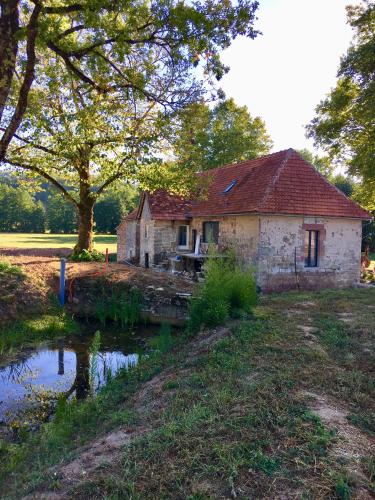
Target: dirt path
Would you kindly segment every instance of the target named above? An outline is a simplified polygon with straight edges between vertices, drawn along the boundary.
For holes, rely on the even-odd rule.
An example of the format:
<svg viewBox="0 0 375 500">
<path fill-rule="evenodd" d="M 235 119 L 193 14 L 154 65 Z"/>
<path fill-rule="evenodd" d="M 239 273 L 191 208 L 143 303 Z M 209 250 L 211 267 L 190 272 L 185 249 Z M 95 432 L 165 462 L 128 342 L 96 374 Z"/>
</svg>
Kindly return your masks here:
<svg viewBox="0 0 375 500">
<path fill-rule="evenodd" d="M 337 403 L 327 396 L 306 391 L 302 395 L 307 398 L 310 409 L 320 417 L 322 421 L 328 428 L 337 430 L 338 438 L 331 448 L 330 453 L 333 458 L 338 461 L 345 464 L 346 468 L 356 484 L 356 494 L 355 498 L 359 500 L 369 500 L 375 497 L 366 488 L 367 479 L 363 460 L 372 454 L 375 449 L 375 439 L 362 432 L 356 427 L 348 422 L 349 411 L 344 406 Z"/>
</svg>

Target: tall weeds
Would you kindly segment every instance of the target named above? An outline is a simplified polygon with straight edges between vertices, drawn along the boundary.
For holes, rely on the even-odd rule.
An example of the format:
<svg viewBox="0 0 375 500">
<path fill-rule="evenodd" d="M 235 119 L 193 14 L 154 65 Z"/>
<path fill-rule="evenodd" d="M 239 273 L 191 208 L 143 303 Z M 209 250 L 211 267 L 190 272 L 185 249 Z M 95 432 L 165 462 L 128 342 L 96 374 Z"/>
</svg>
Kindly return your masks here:
<svg viewBox="0 0 375 500">
<path fill-rule="evenodd" d="M 205 280 L 198 288 L 190 303 L 189 312 L 188 330 L 193 333 L 198 331 L 202 326 L 212 327 L 224 322 L 228 317 L 249 314 L 257 302 L 256 283 L 252 270 L 237 263 L 233 252 L 229 252 L 223 255 L 212 252 L 204 267 Z"/>
<path fill-rule="evenodd" d="M 106 326 L 107 321 L 110 320 L 122 326 L 120 327 L 131 327 L 138 323 L 142 306 L 142 295 L 139 289 L 133 288 L 128 293 L 122 294 L 114 292 L 109 296 L 103 296 L 102 300 L 98 301 L 95 307 L 95 314 L 97 318 L 103 326 Z"/>
</svg>

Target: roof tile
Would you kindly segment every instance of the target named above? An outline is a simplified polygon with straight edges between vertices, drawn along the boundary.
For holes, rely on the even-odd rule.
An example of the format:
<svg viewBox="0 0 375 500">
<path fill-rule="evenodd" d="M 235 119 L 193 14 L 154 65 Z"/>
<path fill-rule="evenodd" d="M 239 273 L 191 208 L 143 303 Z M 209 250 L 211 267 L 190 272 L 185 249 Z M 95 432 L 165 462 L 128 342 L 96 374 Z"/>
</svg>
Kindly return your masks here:
<svg viewBox="0 0 375 500">
<path fill-rule="evenodd" d="M 311 165 L 306 161 L 293 149 L 289 149 L 251 160 L 210 170 L 200 175 L 210 178 L 206 199 L 187 200 L 160 190 L 153 193 L 148 194 L 151 212 L 153 219 L 176 220 L 183 220 L 189 217 L 200 216 L 215 216 L 229 214 L 252 213 L 273 213 L 295 215 L 341 217 L 351 218 L 370 219 L 371 215 L 331 184 Z M 235 184 L 228 192 L 224 193 L 225 188 L 235 179 Z"/>
</svg>

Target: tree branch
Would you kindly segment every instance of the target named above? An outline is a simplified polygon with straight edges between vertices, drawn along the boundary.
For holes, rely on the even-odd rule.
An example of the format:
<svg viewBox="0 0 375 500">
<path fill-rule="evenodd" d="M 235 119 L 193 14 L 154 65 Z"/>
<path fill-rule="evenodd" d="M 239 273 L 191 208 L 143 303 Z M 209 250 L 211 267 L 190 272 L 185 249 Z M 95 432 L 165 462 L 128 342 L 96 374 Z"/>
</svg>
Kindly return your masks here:
<svg viewBox="0 0 375 500">
<path fill-rule="evenodd" d="M 96 198 L 99 197 L 106 188 L 118 179 L 122 177 L 124 175 L 123 172 L 116 172 L 118 173 L 114 174 L 105 181 L 96 192 L 95 195 Z"/>
<path fill-rule="evenodd" d="M 0 68 L 0 120 L 2 118 L 6 102 L 9 95 L 13 77 L 15 71 L 18 48 L 17 38 L 16 34 L 19 28 L 19 11 L 18 6 L 19 0 L 9 0 L 5 2 L 2 0 L 0 2 L 1 11 L 0 16 L 0 59 L 1 63 Z"/>
<path fill-rule="evenodd" d="M 77 25 L 70 28 L 66 30 L 60 34 L 55 38 L 55 41 L 57 41 L 75 32 L 80 31 L 85 28 L 85 26 L 81 24 L 82 25 Z"/>
<path fill-rule="evenodd" d="M 91 78 L 86 75 L 78 68 L 72 63 L 70 59 L 68 54 L 61 49 L 55 44 L 51 41 L 47 43 L 48 48 L 49 48 L 63 59 L 68 69 L 69 69 L 81 80 L 87 83 L 100 92 L 106 92 L 107 90 L 97 85 Z"/>
<path fill-rule="evenodd" d="M 29 91 L 35 76 L 35 68 L 36 60 L 35 45 L 38 29 L 38 20 L 42 7 L 39 1 L 35 3 L 35 7 L 31 15 L 27 30 L 27 36 L 26 51 L 27 59 L 25 72 L 22 84 L 19 93 L 18 101 L 12 117 L 3 135 L 0 140 L 0 161 L 4 158 L 7 149 L 14 135 L 20 124 L 27 107 Z"/>
<path fill-rule="evenodd" d="M 66 6 L 48 7 L 44 7 L 42 11 L 48 14 L 66 14 L 74 12 L 76 12 L 84 10 L 84 6 L 78 3 L 76 3 Z"/>
<path fill-rule="evenodd" d="M 55 156 L 59 156 L 57 152 L 46 147 L 41 145 L 36 144 L 29 140 L 18 135 L 19 134 L 14 133 L 13 136 L 14 137 L 23 142 L 35 148 L 36 149 L 38 149 L 47 153 Z M 2 131 L 5 131 L 6 129 L 2 127 L 0 127 L 1 132 Z"/>
<path fill-rule="evenodd" d="M 78 203 L 65 187 L 61 184 L 54 178 L 42 169 L 36 166 L 22 163 L 5 158 L 3 161 L 10 165 L 16 167 L 31 171 L 36 173 L 48 181 L 53 185 L 71 202 L 78 208 Z"/>
</svg>

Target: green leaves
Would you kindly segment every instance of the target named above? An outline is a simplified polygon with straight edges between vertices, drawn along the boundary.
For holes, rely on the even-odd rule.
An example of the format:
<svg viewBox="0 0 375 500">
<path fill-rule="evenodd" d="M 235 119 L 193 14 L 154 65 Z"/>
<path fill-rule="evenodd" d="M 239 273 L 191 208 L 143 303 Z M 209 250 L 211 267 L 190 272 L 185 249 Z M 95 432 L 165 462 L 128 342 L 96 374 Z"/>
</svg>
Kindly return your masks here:
<svg viewBox="0 0 375 500">
<path fill-rule="evenodd" d="M 360 177 L 367 183 L 372 181 L 375 177 L 375 166 L 374 162 L 375 150 L 375 8 L 374 2 L 370 0 L 359 6 L 351 6 L 347 7 L 349 23 L 355 31 L 355 36 L 351 46 L 341 60 L 338 74 L 339 78 L 336 86 L 325 99 L 316 108 L 317 115 L 307 127 L 309 137 L 313 138 L 317 146 L 324 147 L 332 157 L 348 166 L 350 174 Z"/>
<path fill-rule="evenodd" d="M 258 117 L 252 118 L 246 106 L 241 107 L 235 104 L 232 98 L 218 103 L 211 111 L 206 104 L 196 103 L 187 108 L 181 115 L 181 129 L 176 133 L 177 139 L 175 146 L 176 154 L 181 164 L 189 164 L 193 168 L 200 170 L 205 170 L 226 164 L 253 158 L 268 153 L 272 144 L 262 119 Z"/>
</svg>

